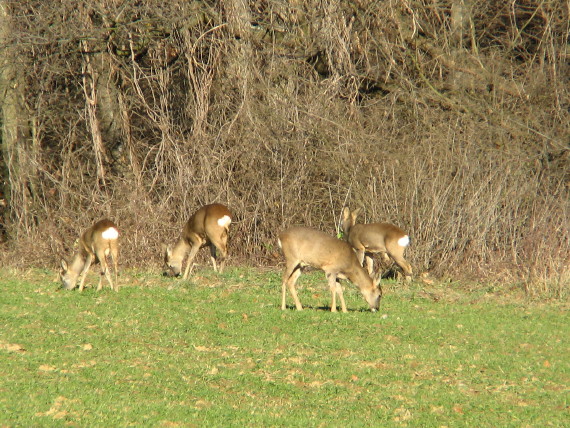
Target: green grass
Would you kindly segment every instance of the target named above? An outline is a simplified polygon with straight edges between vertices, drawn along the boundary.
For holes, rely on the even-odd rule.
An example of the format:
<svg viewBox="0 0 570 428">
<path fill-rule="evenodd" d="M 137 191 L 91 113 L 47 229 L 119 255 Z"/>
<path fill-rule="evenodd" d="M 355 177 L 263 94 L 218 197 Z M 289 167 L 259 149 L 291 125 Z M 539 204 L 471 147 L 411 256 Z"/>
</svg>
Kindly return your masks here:
<svg viewBox="0 0 570 428">
<path fill-rule="evenodd" d="M 280 273 L 236 268 L 219 275 L 204 267 L 188 281 L 163 278 L 154 273 L 122 272 L 120 293 L 95 291 L 96 275 L 91 273 L 85 292 L 58 290 L 55 271 L 0 271 L 0 426 L 323 426 L 514 426 L 563 426 L 569 423 L 569 317 L 565 304 L 528 302 L 520 298 L 494 297 L 482 292 L 465 292 L 452 286 L 436 285 L 426 292 L 420 284 L 387 286 L 379 313 L 366 312 L 367 304 L 352 285 L 344 287 L 349 314 L 327 312 L 330 298 L 322 272 L 301 276 L 299 292 L 306 311 L 280 310 Z"/>
</svg>

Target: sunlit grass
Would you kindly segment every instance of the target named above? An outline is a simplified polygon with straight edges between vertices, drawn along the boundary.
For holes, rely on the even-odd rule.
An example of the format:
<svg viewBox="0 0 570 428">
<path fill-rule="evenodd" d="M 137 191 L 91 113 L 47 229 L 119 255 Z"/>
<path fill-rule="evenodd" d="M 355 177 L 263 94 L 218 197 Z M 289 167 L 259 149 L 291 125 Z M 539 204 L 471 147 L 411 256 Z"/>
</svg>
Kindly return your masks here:
<svg viewBox="0 0 570 428">
<path fill-rule="evenodd" d="M 86 290 L 82 293 L 58 290 L 54 271 L 1 271 L 0 291 L 0 426 L 114 426 L 121 425 L 182 426 L 192 425 L 225 426 L 407 426 L 563 426 L 568 422 L 569 348 L 569 318 L 564 306 L 496 298 L 441 285 L 425 291 L 420 284 L 406 285 L 388 284 L 379 314 L 366 311 L 367 304 L 352 285 L 345 286 L 349 314 L 329 313 L 330 298 L 322 272 L 301 276 L 299 292 L 306 311 L 280 310 L 280 272 L 230 268 L 221 276 L 203 267 L 187 282 L 159 277 L 158 273 L 130 272 L 121 274 L 121 292 Z"/>
</svg>

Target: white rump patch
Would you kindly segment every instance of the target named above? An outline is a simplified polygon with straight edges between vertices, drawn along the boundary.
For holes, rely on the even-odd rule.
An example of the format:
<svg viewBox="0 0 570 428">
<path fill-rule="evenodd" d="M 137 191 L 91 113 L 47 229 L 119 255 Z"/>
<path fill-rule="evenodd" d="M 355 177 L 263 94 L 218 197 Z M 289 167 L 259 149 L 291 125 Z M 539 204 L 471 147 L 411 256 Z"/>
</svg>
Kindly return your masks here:
<svg viewBox="0 0 570 428">
<path fill-rule="evenodd" d="M 113 227 L 111 227 L 102 232 L 102 235 L 103 239 L 110 240 L 115 240 L 117 239 L 119 235 L 118 230 Z"/>
<path fill-rule="evenodd" d="M 218 225 L 222 227 L 227 227 L 231 223 L 231 219 L 228 215 L 224 215 L 223 217 L 217 220 Z"/>
<path fill-rule="evenodd" d="M 402 247 L 405 247 L 409 245 L 410 240 L 408 235 L 406 235 L 404 236 L 398 240 L 398 244 Z"/>
</svg>

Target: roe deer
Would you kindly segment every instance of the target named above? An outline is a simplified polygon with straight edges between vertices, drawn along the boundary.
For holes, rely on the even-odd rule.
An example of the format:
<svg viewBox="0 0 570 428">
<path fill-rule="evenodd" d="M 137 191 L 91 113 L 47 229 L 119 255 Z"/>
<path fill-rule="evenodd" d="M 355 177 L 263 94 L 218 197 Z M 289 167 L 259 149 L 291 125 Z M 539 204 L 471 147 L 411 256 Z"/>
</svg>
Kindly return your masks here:
<svg viewBox="0 0 570 428">
<path fill-rule="evenodd" d="M 355 224 L 356 218 L 360 209 L 350 212 L 349 208 L 345 207 L 343 211 L 343 216 L 342 227 L 345 240 L 355 249 L 359 261 L 362 265 L 365 258 L 368 271 L 371 275 L 373 268 L 373 264 L 372 253 L 380 253 L 385 262 L 390 262 L 390 258 L 403 270 L 407 281 L 411 280 L 412 272 L 411 266 L 403 257 L 404 251 L 410 241 L 409 236 L 401 229 L 393 224 L 387 223 Z"/>
<path fill-rule="evenodd" d="M 75 289 L 78 277 L 81 276 L 79 291 L 83 291 L 85 278 L 92 262 L 99 262 L 101 266 L 101 273 L 97 290 L 99 292 L 102 288 L 102 277 L 105 276 L 111 288 L 118 292 L 117 274 L 118 266 L 118 230 L 114 223 L 106 218 L 97 222 L 83 233 L 79 240 L 79 248 L 69 265 L 63 258 L 61 262 L 62 271 L 60 276 L 64 289 Z M 112 281 L 106 257 L 109 256 L 113 259 L 115 282 Z"/>
<path fill-rule="evenodd" d="M 199 249 L 209 244 L 212 262 L 215 272 L 217 269 L 216 258 L 217 260 L 216 248 L 221 253 L 220 270 L 222 273 L 224 261 L 227 256 L 227 243 L 229 226 L 232 220 L 232 216 L 229 210 L 226 206 L 219 204 L 210 204 L 202 207 L 195 212 L 187 222 L 184 227 L 180 238 L 173 248 L 164 246 L 165 276 L 179 276 L 181 272 L 184 257 L 190 250 L 183 279 L 187 279 L 193 265 L 193 261 Z"/>
<path fill-rule="evenodd" d="M 332 296 L 331 311 L 337 312 L 336 294 L 339 295 L 342 311 L 347 312 L 342 289 L 338 279 L 348 279 L 358 287 L 374 313 L 378 308 L 382 294 L 379 277 L 372 279 L 359 262 L 352 248 L 347 243 L 318 230 L 304 227 L 295 227 L 280 233 L 278 243 L 284 254 L 286 262 L 286 268 L 283 275 L 282 288 L 282 310 L 286 310 L 286 290 L 287 286 L 294 299 L 297 311 L 303 309 L 295 288 L 295 284 L 301 273 L 301 268 L 307 265 L 322 269 L 325 273 Z"/>
</svg>

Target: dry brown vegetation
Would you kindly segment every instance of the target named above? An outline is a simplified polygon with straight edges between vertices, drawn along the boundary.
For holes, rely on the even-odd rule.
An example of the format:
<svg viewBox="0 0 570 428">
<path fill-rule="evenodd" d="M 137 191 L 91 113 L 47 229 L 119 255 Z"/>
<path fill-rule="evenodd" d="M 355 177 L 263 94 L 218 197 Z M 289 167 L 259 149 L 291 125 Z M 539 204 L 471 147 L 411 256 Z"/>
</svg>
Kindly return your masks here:
<svg viewBox="0 0 570 428">
<path fill-rule="evenodd" d="M 1 0 L 0 4 L 3 200 L 4 262 L 56 266 L 59 255 L 70 252 L 74 238 L 95 219 L 110 216 L 122 231 L 122 265 L 141 266 L 159 263 L 160 241 L 175 239 L 187 217 L 201 204 L 217 201 L 229 205 L 237 218 L 231 233 L 231 263 L 276 263 L 276 232 L 285 226 L 299 224 L 317 227 L 334 234 L 343 206 L 364 207 L 361 221 L 392 221 L 410 233 L 413 243 L 406 255 L 419 272 L 522 283 L 530 293 L 564 294 L 569 282 L 570 88 L 568 2 L 528 0 L 509 2 L 454 0 L 350 1 L 155 1 L 119 2 L 111 0 L 46 2 Z"/>
</svg>

